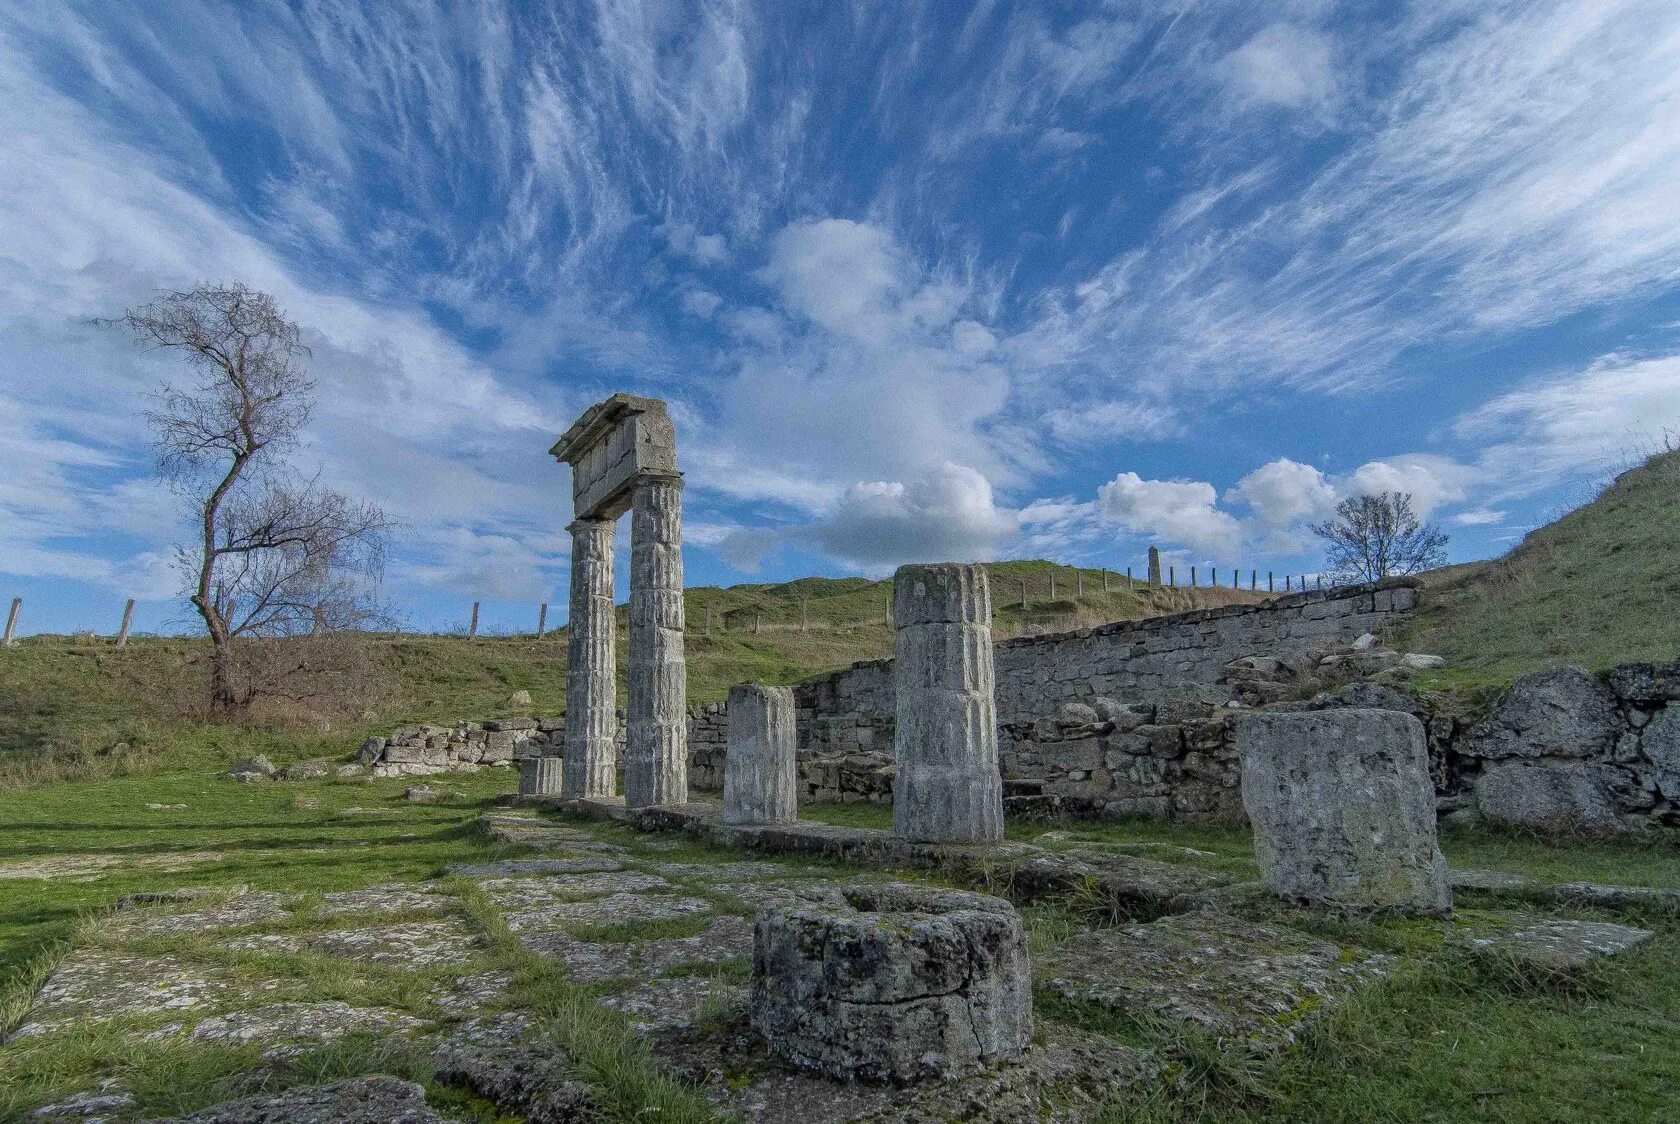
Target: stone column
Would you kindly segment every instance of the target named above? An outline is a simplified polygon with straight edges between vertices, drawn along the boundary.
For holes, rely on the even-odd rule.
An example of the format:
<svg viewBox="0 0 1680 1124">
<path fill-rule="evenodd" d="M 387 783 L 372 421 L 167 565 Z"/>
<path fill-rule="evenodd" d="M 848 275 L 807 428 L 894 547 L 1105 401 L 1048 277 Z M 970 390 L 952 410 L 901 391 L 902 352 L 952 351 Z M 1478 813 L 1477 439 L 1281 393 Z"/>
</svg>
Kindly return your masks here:
<svg viewBox="0 0 1680 1124">
<path fill-rule="evenodd" d="M 727 746 L 725 764 L 723 821 L 730 824 L 787 824 L 797 820 L 795 702 L 791 688 L 742 683 L 731 688 L 727 706 Z"/>
<path fill-rule="evenodd" d="M 569 525 L 573 535 L 568 656 L 567 708 L 561 792 L 571 798 L 611 796 L 615 787 L 615 695 L 613 521 L 581 519 Z"/>
<path fill-rule="evenodd" d="M 998 758 L 994 663 L 990 632 L 992 607 L 986 571 L 978 565 L 944 564 L 901 566 L 894 578 L 896 724 L 893 817 L 895 834 L 904 839 L 935 842 L 994 842 L 1003 839 L 1001 779 Z"/>
<path fill-rule="evenodd" d="M 683 562 L 681 552 L 681 476 L 647 474 L 638 479 L 633 492 L 629 659 L 629 702 L 624 786 L 626 805 L 632 808 L 687 803 L 686 673 L 684 651 Z"/>
<path fill-rule="evenodd" d="M 562 757 L 542 756 L 522 760 L 519 765 L 519 795 L 559 795 L 564 788 Z"/>
<path fill-rule="evenodd" d="M 1240 719 L 1235 731 L 1241 762 L 1241 797 L 1253 829 L 1255 855 L 1264 881 L 1279 896 L 1315 904 L 1438 915 L 1452 908 L 1447 868 L 1437 843 L 1435 795 L 1428 768 L 1426 732 L 1416 717 L 1400 711 L 1334 709 L 1321 711 L 1256 713 Z"/>
<path fill-rule="evenodd" d="M 1152 586 L 1160 586 L 1162 577 L 1159 551 L 1157 547 L 1151 545 L 1148 550 L 1148 584 Z"/>
</svg>

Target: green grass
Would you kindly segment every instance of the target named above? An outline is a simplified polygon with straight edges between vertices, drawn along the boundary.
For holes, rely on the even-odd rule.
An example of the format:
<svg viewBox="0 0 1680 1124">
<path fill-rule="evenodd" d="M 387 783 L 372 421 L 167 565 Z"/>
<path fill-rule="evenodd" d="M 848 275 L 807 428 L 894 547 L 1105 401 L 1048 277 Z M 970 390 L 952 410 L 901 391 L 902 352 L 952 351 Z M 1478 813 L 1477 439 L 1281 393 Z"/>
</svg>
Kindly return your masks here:
<svg viewBox="0 0 1680 1124">
<path fill-rule="evenodd" d="M 98 638 L 27 637 L 0 656 L 0 789 L 88 777 L 134 775 L 166 769 L 212 767 L 263 752 L 279 764 L 312 757 L 342 758 L 370 735 L 389 733 L 393 725 L 509 716 L 512 693 L 528 690 L 534 702 L 521 712 L 554 717 L 564 711 L 566 635 L 558 630 L 540 641 L 527 636 L 368 636 L 353 639 L 357 686 L 343 696 L 267 707 L 243 725 L 216 724 L 196 717 L 205 696 L 206 646 L 201 639 L 134 637 L 122 651 Z M 883 616 L 891 582 L 810 578 L 784 584 L 686 590 L 688 687 L 691 703 L 721 701 L 732 684 L 752 680 L 781 684 L 891 653 L 892 636 Z M 1231 589 L 1153 589 L 1110 576 L 1110 592 L 1103 592 L 1101 571 L 1062 567 L 1043 562 L 994 563 L 998 635 L 1056 630 L 1251 599 Z M 627 644 L 618 644 L 620 690 L 627 686 Z M 1021 608 L 1019 589 L 1026 580 L 1030 607 Z M 619 635 L 627 634 L 626 609 L 619 607 Z M 1048 598 L 1051 574 L 1058 582 L 1057 597 Z M 1084 576 L 1084 594 L 1074 593 L 1079 574 Z"/>
<path fill-rule="evenodd" d="M 1657 455 L 1626 473 L 1591 502 L 1532 532 L 1503 559 L 1451 567 L 1424 576 L 1427 588 L 1420 617 L 1401 640 L 1408 649 L 1445 655 L 1454 671 L 1419 678 L 1427 686 L 1477 686 L 1495 684 L 1554 663 L 1573 662 L 1598 671 L 1631 660 L 1672 660 L 1680 656 L 1680 615 L 1673 611 L 1680 579 L 1680 449 Z"/>
</svg>

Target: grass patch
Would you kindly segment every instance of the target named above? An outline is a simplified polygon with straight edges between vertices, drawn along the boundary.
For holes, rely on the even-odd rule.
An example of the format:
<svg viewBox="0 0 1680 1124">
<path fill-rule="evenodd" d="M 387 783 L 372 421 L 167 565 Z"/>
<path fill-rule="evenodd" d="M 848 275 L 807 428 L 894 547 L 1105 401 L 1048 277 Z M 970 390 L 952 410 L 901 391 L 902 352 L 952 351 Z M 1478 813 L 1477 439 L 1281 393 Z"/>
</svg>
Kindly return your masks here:
<svg viewBox="0 0 1680 1124">
<path fill-rule="evenodd" d="M 595 943 L 622 943 L 635 941 L 680 939 L 698 936 L 709 928 L 714 919 L 709 915 L 689 915 L 676 917 L 603 923 L 575 924 L 566 926 L 566 931 L 578 940 Z"/>
</svg>

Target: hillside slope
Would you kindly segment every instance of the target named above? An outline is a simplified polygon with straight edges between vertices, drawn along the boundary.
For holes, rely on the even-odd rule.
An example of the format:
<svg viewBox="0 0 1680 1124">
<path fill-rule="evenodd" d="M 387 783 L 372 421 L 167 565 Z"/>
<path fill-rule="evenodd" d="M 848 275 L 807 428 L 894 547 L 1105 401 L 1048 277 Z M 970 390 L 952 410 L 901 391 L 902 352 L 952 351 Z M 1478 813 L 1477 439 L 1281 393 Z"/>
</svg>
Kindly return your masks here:
<svg viewBox="0 0 1680 1124">
<path fill-rule="evenodd" d="M 530 714 L 553 715 L 563 711 L 567 640 L 563 629 L 539 640 L 527 636 L 366 636 L 355 640 L 360 673 L 333 698 L 285 704 L 240 727 L 206 723 L 190 717 L 194 701 L 202 697 L 206 647 L 200 640 L 138 637 L 120 652 L 104 639 L 30 637 L 0 654 L 0 787 L 26 780 L 221 763 L 262 751 L 280 760 L 345 753 L 364 737 L 404 722 L 445 721 L 508 715 L 507 699 L 517 689 L 531 692 Z M 690 701 L 707 702 L 723 698 L 731 684 L 748 680 L 782 683 L 891 653 L 892 638 L 885 619 L 891 581 L 808 578 L 789 583 L 691 588 L 685 592 Z M 1262 595 L 1229 589 L 1128 587 L 1123 575 L 1111 575 L 1104 593 L 1102 573 L 1036 561 L 991 565 L 998 636 L 1060 630 L 1254 599 Z M 626 685 L 625 609 L 619 607 L 620 698 Z M 1021 604 L 1021 582 L 1027 585 L 1027 607 Z"/>
<path fill-rule="evenodd" d="M 1565 660 L 1599 670 L 1629 660 L 1673 659 L 1680 654 L 1680 449 L 1658 455 L 1620 476 L 1593 501 L 1528 534 L 1509 554 L 1498 560 L 1451 567 L 1427 575 L 1423 610 L 1406 643 L 1413 650 L 1440 653 L 1465 681 L 1496 682 Z"/>
</svg>

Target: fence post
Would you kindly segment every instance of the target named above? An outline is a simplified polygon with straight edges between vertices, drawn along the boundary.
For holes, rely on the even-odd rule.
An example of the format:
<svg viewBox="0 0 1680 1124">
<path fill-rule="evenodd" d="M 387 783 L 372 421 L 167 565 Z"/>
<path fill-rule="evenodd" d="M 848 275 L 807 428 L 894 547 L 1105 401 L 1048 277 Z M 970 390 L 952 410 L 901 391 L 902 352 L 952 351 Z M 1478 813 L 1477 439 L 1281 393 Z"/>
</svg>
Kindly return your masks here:
<svg viewBox="0 0 1680 1124">
<path fill-rule="evenodd" d="M 1190 569 L 1190 584 L 1192 588 L 1196 587 L 1198 584 L 1197 567 L 1193 566 Z"/>
<path fill-rule="evenodd" d="M 1176 587 L 1176 568 L 1175 564 L 1170 564 L 1168 568 L 1168 587 Z"/>
<path fill-rule="evenodd" d="M 120 649 L 125 647 L 129 634 L 133 610 L 135 605 L 135 600 L 131 598 L 126 601 L 116 642 L 116 647 Z"/>
<path fill-rule="evenodd" d="M 754 619 L 754 625 L 753 630 L 755 634 L 760 633 L 762 621 L 761 614 L 755 612 Z"/>
<path fill-rule="evenodd" d="M 1131 588 L 1134 584 L 1133 575 L 1131 566 L 1128 566 L 1126 572 L 1128 588 Z"/>
<path fill-rule="evenodd" d="M 540 604 L 539 616 L 536 637 L 540 641 L 543 637 L 546 630 L 546 617 L 549 605 L 545 602 Z"/>
<path fill-rule="evenodd" d="M 1049 576 L 1049 599 L 1053 602 L 1056 598 L 1056 578 L 1053 569 Z"/>
<path fill-rule="evenodd" d="M 1021 585 L 1021 598 L 1020 607 L 1024 611 L 1028 610 L 1030 606 L 1028 595 L 1027 579 L 1024 577 L 1020 579 Z"/>
<path fill-rule="evenodd" d="M 1251 572 L 1251 591 L 1257 591 L 1257 569 L 1253 569 Z"/>
<path fill-rule="evenodd" d="M 1083 597 L 1083 570 L 1076 570 L 1076 597 Z"/>
<path fill-rule="evenodd" d="M 1322 592 L 1323 587 L 1323 579 L 1321 574 L 1316 576 L 1316 588 Z"/>
<path fill-rule="evenodd" d="M 1268 593 L 1275 592 L 1275 588 L 1274 573 L 1268 570 Z"/>
<path fill-rule="evenodd" d="M 1110 575 L 1106 568 L 1102 569 L 1103 585 L 1103 592 L 1106 593 L 1110 592 Z"/>
<path fill-rule="evenodd" d="M 800 629 L 802 633 L 808 631 L 808 598 L 804 598 L 801 603 L 801 610 Z"/>
<path fill-rule="evenodd" d="M 477 631 L 479 618 L 479 602 L 475 601 L 472 606 L 471 617 L 468 640 L 475 639 Z"/>
<path fill-rule="evenodd" d="M 0 645 L 9 648 L 15 645 L 14 636 L 15 627 L 19 616 L 22 601 L 21 597 L 13 597 L 5 629 L 3 641 L 0 641 Z"/>
<path fill-rule="evenodd" d="M 891 609 L 892 601 L 890 593 L 884 602 L 883 623 L 890 628 L 892 624 Z"/>
</svg>

